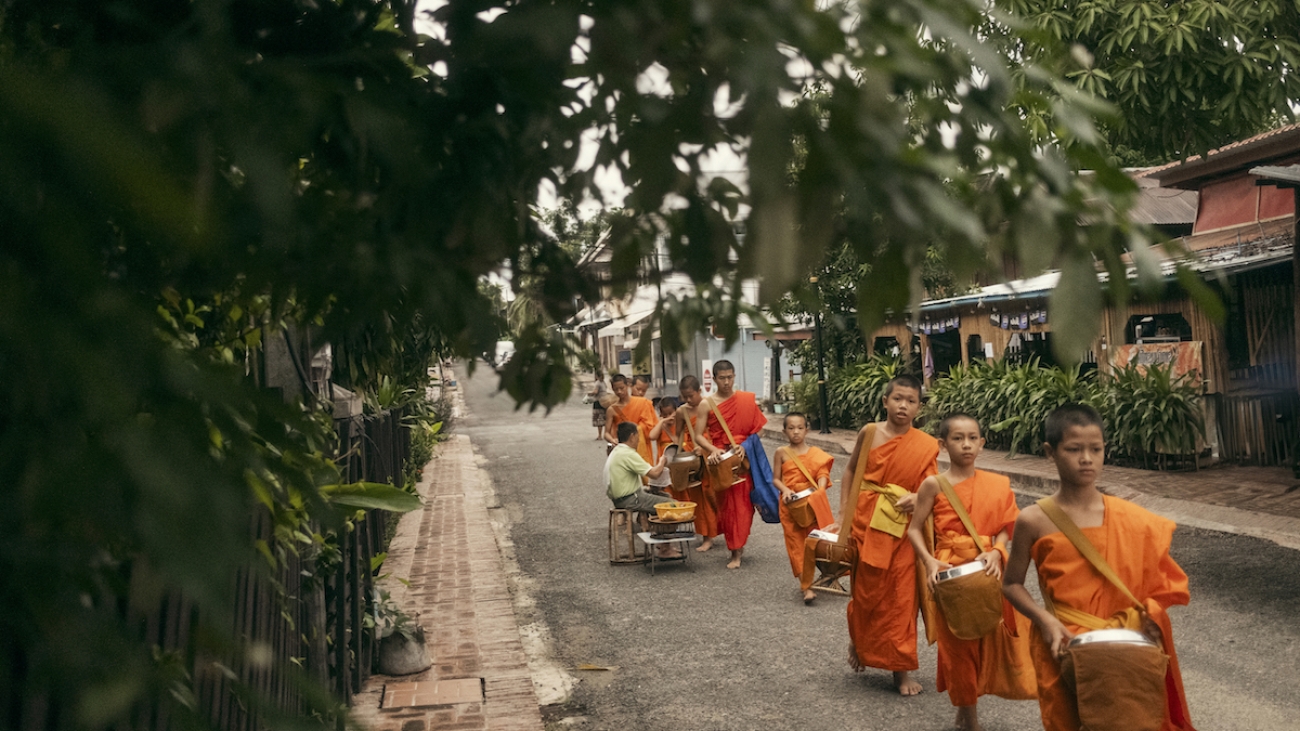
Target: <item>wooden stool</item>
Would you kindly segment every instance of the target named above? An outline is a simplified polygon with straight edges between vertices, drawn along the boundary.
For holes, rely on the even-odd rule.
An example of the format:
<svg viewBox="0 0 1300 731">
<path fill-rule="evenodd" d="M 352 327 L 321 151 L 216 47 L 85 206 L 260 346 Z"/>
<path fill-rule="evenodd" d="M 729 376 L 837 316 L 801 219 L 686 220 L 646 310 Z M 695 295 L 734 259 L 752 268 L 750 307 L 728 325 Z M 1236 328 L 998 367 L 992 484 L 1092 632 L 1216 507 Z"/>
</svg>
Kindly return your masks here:
<svg viewBox="0 0 1300 731">
<path fill-rule="evenodd" d="M 642 564 L 647 560 L 646 546 L 637 539 L 636 533 L 650 530 L 647 516 L 630 510 L 611 508 L 609 514 L 609 532 L 608 536 L 609 560 L 611 564 Z"/>
</svg>

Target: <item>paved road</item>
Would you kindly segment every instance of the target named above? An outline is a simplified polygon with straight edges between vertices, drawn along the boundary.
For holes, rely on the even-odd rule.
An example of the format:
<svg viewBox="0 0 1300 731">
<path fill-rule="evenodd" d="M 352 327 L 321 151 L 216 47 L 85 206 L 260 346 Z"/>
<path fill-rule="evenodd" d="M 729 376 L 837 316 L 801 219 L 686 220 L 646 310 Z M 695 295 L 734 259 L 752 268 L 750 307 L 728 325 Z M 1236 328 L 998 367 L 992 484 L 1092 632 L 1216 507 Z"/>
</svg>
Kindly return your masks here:
<svg viewBox="0 0 1300 731">
<path fill-rule="evenodd" d="M 781 544 L 780 529 L 757 521 L 741 571 L 726 571 L 723 547 L 691 559 L 692 569 L 673 565 L 652 578 L 643 567 L 608 565 L 606 543 L 608 503 L 598 479 L 605 452 L 589 424 L 590 409 L 575 400 L 548 415 L 515 410 L 507 395 L 494 393 L 495 377 L 485 369 L 463 383 L 469 414 L 454 428 L 470 436 L 491 475 L 507 515 L 526 592 L 522 622 L 545 624 L 552 638 L 551 659 L 580 679 L 566 704 L 549 710 L 551 719 L 568 718 L 580 728 L 628 731 L 647 729 L 710 731 L 717 729 L 948 729 L 953 713 L 946 696 L 934 692 L 935 653 L 924 646 L 919 660 L 925 693 L 914 699 L 901 699 L 890 689 L 888 673 L 874 671 L 855 676 L 846 666 L 845 600 L 824 595 L 811 608 L 803 605 Z M 1194 529 L 1179 529 L 1173 551 L 1192 578 L 1193 605 L 1172 612 L 1193 718 L 1201 731 L 1257 731 L 1297 729 L 1300 716 L 1300 658 L 1300 554 L 1257 539 Z M 1016 731 L 1040 728 L 1036 703 L 987 698 L 980 703 L 985 728 Z M 609 671 L 577 671 L 583 663 L 616 668 Z"/>
</svg>

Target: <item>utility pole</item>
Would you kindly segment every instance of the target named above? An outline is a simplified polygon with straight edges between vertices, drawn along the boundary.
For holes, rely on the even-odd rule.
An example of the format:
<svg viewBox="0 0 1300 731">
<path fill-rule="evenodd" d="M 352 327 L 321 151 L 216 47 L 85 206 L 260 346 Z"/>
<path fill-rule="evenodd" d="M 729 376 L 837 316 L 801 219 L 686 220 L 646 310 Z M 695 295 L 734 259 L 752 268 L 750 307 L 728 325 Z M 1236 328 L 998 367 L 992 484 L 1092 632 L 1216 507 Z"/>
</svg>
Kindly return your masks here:
<svg viewBox="0 0 1300 731">
<path fill-rule="evenodd" d="M 824 352 L 820 311 L 821 300 L 818 296 L 818 309 L 814 312 L 815 332 L 817 343 L 818 365 L 818 384 L 820 408 L 820 433 L 825 434 L 831 433 L 828 421 L 828 401 L 826 380 L 824 366 Z M 809 278 L 809 282 L 814 285 L 818 282 L 818 278 L 814 276 Z"/>
</svg>

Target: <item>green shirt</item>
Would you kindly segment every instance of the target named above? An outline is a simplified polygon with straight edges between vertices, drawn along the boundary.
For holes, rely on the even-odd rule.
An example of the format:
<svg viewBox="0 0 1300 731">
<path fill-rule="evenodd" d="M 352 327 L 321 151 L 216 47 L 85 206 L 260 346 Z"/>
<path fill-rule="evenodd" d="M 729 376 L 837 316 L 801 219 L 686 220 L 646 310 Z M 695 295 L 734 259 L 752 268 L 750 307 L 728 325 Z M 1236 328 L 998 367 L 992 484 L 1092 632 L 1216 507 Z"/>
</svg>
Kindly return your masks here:
<svg viewBox="0 0 1300 731">
<path fill-rule="evenodd" d="M 604 478 L 607 489 L 607 496 L 612 500 L 617 500 L 632 494 L 642 487 L 641 477 L 650 471 L 651 467 L 636 451 L 621 442 L 613 449 L 608 457 L 604 470 Z"/>
</svg>

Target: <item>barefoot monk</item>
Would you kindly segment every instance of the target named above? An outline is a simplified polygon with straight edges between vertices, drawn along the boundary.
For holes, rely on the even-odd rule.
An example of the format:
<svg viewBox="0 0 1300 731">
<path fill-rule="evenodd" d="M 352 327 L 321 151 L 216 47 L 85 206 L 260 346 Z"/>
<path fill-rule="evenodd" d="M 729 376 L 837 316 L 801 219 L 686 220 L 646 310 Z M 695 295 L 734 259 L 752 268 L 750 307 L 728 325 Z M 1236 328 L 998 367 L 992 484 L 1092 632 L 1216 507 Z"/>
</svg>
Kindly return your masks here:
<svg viewBox="0 0 1300 731">
<path fill-rule="evenodd" d="M 921 383 L 911 375 L 901 375 L 889 381 L 883 397 L 887 420 L 863 428 L 845 471 L 846 481 L 842 487 L 841 526 L 851 523 L 858 559 L 852 570 L 852 595 L 847 611 L 850 639 L 850 664 L 856 672 L 868 667 L 893 671 L 895 685 L 903 696 L 917 695 L 922 689 L 910 673 L 918 669 L 917 642 L 917 616 L 919 609 L 914 551 L 905 536 L 909 516 L 915 506 L 916 492 L 924 479 L 937 473 L 938 444 L 935 439 L 912 426 L 920 407 Z M 865 471 L 857 505 L 847 505 L 852 492 L 848 487 L 859 471 Z"/>
<path fill-rule="evenodd" d="M 740 445 L 752 435 L 759 433 L 766 422 L 766 418 L 758 407 L 754 393 L 734 390 L 735 368 L 729 360 L 719 360 L 714 366 L 714 375 L 717 391 L 714 396 L 703 399 L 696 409 L 697 424 L 707 425 L 694 434 L 697 444 L 707 451 L 706 461 L 715 466 L 722 462 L 723 453 L 733 445 Z M 734 570 L 740 567 L 742 554 L 751 530 L 754 511 L 750 496 L 752 481 L 747 473 L 730 487 L 714 486 L 719 495 L 719 528 L 725 536 L 727 546 L 731 553 L 727 567 Z"/>
</svg>

